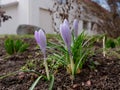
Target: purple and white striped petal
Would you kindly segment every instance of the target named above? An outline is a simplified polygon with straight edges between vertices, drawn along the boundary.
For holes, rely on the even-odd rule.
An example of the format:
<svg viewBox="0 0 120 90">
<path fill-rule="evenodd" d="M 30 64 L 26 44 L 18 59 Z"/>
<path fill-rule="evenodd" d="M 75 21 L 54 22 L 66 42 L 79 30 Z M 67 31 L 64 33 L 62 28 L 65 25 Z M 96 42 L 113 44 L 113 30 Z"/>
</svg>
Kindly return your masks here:
<svg viewBox="0 0 120 90">
<path fill-rule="evenodd" d="M 75 38 L 77 38 L 78 34 L 78 23 L 79 23 L 77 19 L 75 19 L 73 23 L 74 33 Z"/>
<path fill-rule="evenodd" d="M 38 30 L 40 31 L 35 31 L 35 38 L 37 43 L 40 47 L 43 53 L 45 54 L 46 50 L 46 36 L 42 29 Z"/>
<path fill-rule="evenodd" d="M 37 43 L 38 45 L 39 43 L 39 39 L 40 41 L 38 31 L 35 31 L 34 36 Z"/>
<path fill-rule="evenodd" d="M 68 28 L 69 27 L 69 23 L 67 19 L 64 19 L 64 20 L 63 24 L 67 24 Z"/>
<path fill-rule="evenodd" d="M 64 23 L 60 25 L 60 33 L 64 41 L 64 42 L 70 52 L 71 40 L 71 34 L 70 29 L 67 23 Z"/>
</svg>

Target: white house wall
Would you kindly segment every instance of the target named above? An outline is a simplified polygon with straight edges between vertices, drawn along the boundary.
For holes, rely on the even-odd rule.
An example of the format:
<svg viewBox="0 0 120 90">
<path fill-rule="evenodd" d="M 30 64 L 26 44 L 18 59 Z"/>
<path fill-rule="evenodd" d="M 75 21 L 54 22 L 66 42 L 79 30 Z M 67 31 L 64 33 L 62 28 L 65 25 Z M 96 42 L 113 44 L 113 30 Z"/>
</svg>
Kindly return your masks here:
<svg viewBox="0 0 120 90">
<path fill-rule="evenodd" d="M 16 6 L 6 7 L 3 9 L 8 12 L 5 13 L 9 15 L 13 18 L 1 24 L 3 25 L 0 27 L 0 34 L 16 34 L 16 30 L 18 25 L 18 17 L 19 19 L 18 15 L 17 11 L 18 13 L 18 7 L 15 5 Z"/>
<path fill-rule="evenodd" d="M 29 13 L 30 17 L 30 24 L 37 26 L 39 26 L 39 27 L 44 29 L 46 32 L 47 33 L 54 33 L 52 26 L 51 22 L 52 24 L 52 18 L 49 11 L 47 10 L 50 9 L 53 7 L 53 0 L 30 0 L 30 7 L 29 5 L 30 9 L 30 15 Z"/>
<path fill-rule="evenodd" d="M 4 23 L 2 23 L 2 26 L 0 28 L 0 34 L 16 34 L 17 27 L 21 24 L 25 24 L 34 25 L 42 28 L 46 30 L 47 33 L 53 33 L 53 30 L 50 29 L 52 29 L 50 25 L 50 24 L 47 23 L 51 21 L 51 17 L 49 20 L 50 15 L 49 17 L 48 14 L 49 16 L 49 12 L 47 12 L 46 16 L 45 13 L 43 17 L 42 15 L 44 14 L 41 13 L 46 11 L 42 10 L 41 12 L 41 8 L 44 9 L 50 9 L 52 7 L 53 3 L 52 1 L 54 0 L 18 0 L 19 1 L 18 5 L 11 5 L 7 7 L 2 8 L 7 12 L 5 13 L 9 15 L 13 18 L 9 20 Z M 6 5 L 4 4 L 9 5 L 7 4 L 12 2 L 11 1 L 12 0 L 8 0 L 2 0 L 2 4 Z M 17 0 L 13 0 L 12 1 L 13 2 Z M 39 19 L 43 18 L 42 19 L 42 20 Z M 7 2 L 9 1 L 10 1 L 11 2 Z M 47 20 L 46 18 L 47 16 Z M 45 23 L 46 21 L 46 25 Z"/>
<path fill-rule="evenodd" d="M 7 21 L 1 24 L 3 25 L 0 27 L 0 34 L 16 34 L 16 31 L 19 25 L 22 24 L 29 24 L 29 0 L 20 0 L 20 1 L 17 5 L 16 0 L 12 0 L 12 3 L 11 0 L 8 1 L 10 1 L 11 2 L 7 2 L 8 0 L 4 1 L 4 0 L 3 1 L 5 2 L 2 3 L 3 7 L 2 8 L 7 12 L 5 13 L 13 18 L 11 19 L 10 19 Z"/>
</svg>

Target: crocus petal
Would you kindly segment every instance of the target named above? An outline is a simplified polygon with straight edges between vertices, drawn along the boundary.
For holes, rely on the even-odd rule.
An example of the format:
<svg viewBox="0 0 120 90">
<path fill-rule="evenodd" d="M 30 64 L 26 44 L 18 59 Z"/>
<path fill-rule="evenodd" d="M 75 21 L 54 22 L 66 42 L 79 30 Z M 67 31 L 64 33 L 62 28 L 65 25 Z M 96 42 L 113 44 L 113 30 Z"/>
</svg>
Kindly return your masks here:
<svg viewBox="0 0 120 90">
<path fill-rule="evenodd" d="M 41 49 L 43 53 L 45 53 L 46 47 L 46 37 L 44 32 L 42 31 L 44 30 L 39 30 L 40 42 L 39 44 Z"/>
<path fill-rule="evenodd" d="M 39 36 L 38 31 L 35 31 L 34 36 L 37 43 L 38 45 L 39 43 Z"/>
<path fill-rule="evenodd" d="M 35 33 L 35 37 L 36 41 L 40 47 L 43 53 L 45 54 L 46 48 L 46 38 L 45 34 L 41 28 L 38 32 L 36 30 Z"/>
<path fill-rule="evenodd" d="M 66 32 L 65 32 L 63 24 L 61 24 L 60 27 L 60 33 L 62 37 L 65 44 L 67 45 L 67 41 L 68 43 L 66 36 Z"/>
<path fill-rule="evenodd" d="M 77 19 L 75 19 L 73 23 L 74 33 L 74 35 L 77 39 L 78 33 L 78 23 L 79 23 Z"/>
<path fill-rule="evenodd" d="M 60 25 L 60 32 L 65 44 L 66 44 L 66 45 L 68 49 L 69 50 L 70 50 L 71 42 L 71 33 L 69 27 L 67 23 L 64 23 Z"/>
<path fill-rule="evenodd" d="M 68 28 L 69 27 L 69 23 L 67 19 L 64 19 L 64 20 L 63 24 L 67 24 Z"/>
</svg>

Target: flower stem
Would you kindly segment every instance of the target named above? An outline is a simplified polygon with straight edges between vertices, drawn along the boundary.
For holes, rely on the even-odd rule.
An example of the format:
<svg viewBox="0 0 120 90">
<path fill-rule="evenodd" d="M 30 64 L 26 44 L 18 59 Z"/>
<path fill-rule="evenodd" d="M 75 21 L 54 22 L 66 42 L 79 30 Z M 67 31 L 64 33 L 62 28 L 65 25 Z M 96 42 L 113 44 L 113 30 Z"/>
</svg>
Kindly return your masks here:
<svg viewBox="0 0 120 90">
<path fill-rule="evenodd" d="M 105 45 L 105 35 L 103 38 L 103 56 L 105 57 L 106 56 Z"/>
<path fill-rule="evenodd" d="M 72 74 L 72 79 L 74 79 L 74 63 L 72 58 L 70 54 L 70 62 Z"/>
<path fill-rule="evenodd" d="M 70 59 L 70 63 L 72 75 L 71 79 L 72 78 L 73 81 L 74 77 L 74 60 L 73 62 L 72 55 L 70 49 L 68 49 L 68 51 Z"/>
<path fill-rule="evenodd" d="M 46 55 L 44 53 L 44 64 L 47 77 L 48 80 L 50 80 L 50 78 L 48 66 L 46 59 Z"/>
</svg>

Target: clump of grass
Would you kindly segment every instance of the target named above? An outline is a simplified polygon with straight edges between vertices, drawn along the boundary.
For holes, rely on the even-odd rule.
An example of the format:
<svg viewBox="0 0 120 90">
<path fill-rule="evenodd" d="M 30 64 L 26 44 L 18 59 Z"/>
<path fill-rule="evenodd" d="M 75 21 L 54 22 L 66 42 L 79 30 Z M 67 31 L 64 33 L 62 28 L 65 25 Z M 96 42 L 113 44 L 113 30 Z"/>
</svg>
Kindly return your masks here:
<svg viewBox="0 0 120 90">
<path fill-rule="evenodd" d="M 11 39 L 13 38 L 9 38 L 5 40 L 4 45 L 5 49 L 8 54 L 12 55 L 16 53 L 21 53 L 27 50 L 27 49 L 29 45 L 28 44 L 23 42 L 23 41 L 19 39 L 17 40 Z"/>
</svg>

